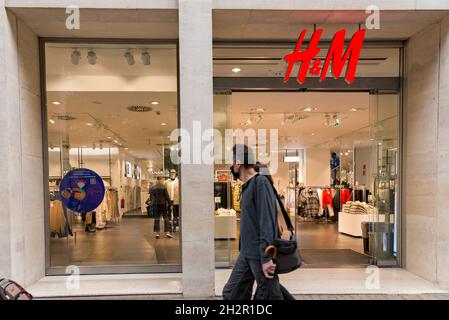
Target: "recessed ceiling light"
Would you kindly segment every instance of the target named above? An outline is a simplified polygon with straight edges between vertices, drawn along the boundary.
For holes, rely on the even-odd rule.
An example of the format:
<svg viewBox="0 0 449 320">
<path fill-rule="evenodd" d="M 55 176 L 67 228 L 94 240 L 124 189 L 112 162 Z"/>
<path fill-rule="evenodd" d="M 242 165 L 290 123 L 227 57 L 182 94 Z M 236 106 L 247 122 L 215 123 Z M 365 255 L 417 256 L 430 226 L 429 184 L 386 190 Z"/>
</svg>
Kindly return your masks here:
<svg viewBox="0 0 449 320">
<path fill-rule="evenodd" d="M 238 73 L 242 70 L 238 67 L 234 67 L 232 70 L 232 72 L 237 73 Z"/>
<path fill-rule="evenodd" d="M 51 119 L 48 121 L 52 124 L 54 124 L 56 122 L 52 119 Z"/>
<path fill-rule="evenodd" d="M 62 103 L 58 101 L 53 101 L 52 104 L 55 105 L 59 105 Z"/>
<path fill-rule="evenodd" d="M 107 138 L 108 139 L 112 139 L 109 135 Z"/>
<path fill-rule="evenodd" d="M 304 111 L 307 112 L 311 112 L 312 110 L 312 108 L 311 107 L 308 107 L 304 108 Z"/>
<path fill-rule="evenodd" d="M 166 126 L 167 124 L 164 122 L 161 123 L 162 126 Z"/>
<path fill-rule="evenodd" d="M 348 156 L 349 153 L 347 152 L 346 151 L 345 156 Z"/>
<path fill-rule="evenodd" d="M 350 111 L 355 112 L 359 110 L 356 108 L 351 108 Z"/>
<path fill-rule="evenodd" d="M 87 126 L 92 126 L 94 124 L 90 123 L 86 123 Z"/>
<path fill-rule="evenodd" d="M 160 103 L 157 101 L 152 101 L 151 104 L 153 105 L 157 105 Z"/>
</svg>

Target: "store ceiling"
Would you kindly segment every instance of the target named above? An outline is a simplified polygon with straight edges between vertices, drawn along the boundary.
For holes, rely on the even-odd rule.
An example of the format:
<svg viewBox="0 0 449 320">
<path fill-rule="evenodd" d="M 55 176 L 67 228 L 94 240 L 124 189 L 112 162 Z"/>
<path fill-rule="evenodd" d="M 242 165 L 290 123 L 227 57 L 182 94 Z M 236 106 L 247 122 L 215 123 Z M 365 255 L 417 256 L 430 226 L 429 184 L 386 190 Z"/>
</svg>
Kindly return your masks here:
<svg viewBox="0 0 449 320">
<path fill-rule="evenodd" d="M 259 93 L 237 92 L 232 95 L 231 104 L 231 127 L 235 129 L 239 128 L 268 129 L 278 129 L 279 143 L 279 148 L 297 148 L 317 146 L 340 137 L 369 125 L 369 93 L 272 93 L 266 92 Z M 247 126 L 243 125 L 250 117 L 249 113 L 255 108 L 261 108 L 265 111 L 261 114 L 262 119 L 258 124 Z M 340 127 L 329 127 L 324 125 L 326 113 L 332 117 L 335 113 L 343 121 Z M 292 124 L 287 121 L 283 124 L 285 112 L 288 116 L 296 112 L 306 119 L 299 120 Z M 350 111 L 354 107 L 359 111 Z M 304 111 L 308 107 L 310 111 Z"/>
<path fill-rule="evenodd" d="M 69 133 L 70 145 L 74 147 L 85 147 L 90 148 L 95 144 L 97 148 L 102 144 L 119 146 L 128 150 L 121 149 L 135 157 L 159 162 L 162 154 L 162 143 L 169 144 L 169 133 L 177 127 L 177 92 L 98 92 L 94 91 L 86 92 L 59 92 L 49 91 L 47 95 L 49 142 L 49 146 L 59 146 L 62 137 L 61 132 Z M 152 111 L 142 113 L 138 112 L 132 112 L 126 109 L 130 106 L 144 106 L 152 108 Z M 70 120 L 59 119 L 62 114 L 76 119 Z M 159 105 L 151 105 L 152 101 L 157 101 Z M 59 101 L 60 105 L 52 104 Z"/>
<path fill-rule="evenodd" d="M 48 44 L 46 62 L 48 116 L 49 124 L 49 146 L 59 146 L 62 131 L 69 133 L 70 143 L 73 147 L 88 147 L 111 144 L 119 144 L 135 157 L 160 162 L 163 143 L 169 143 L 168 135 L 177 125 L 178 116 L 177 107 L 176 50 L 171 46 L 163 45 L 103 44 L 96 45 Z M 246 128 L 239 124 L 248 119 L 250 109 L 256 107 L 264 108 L 266 112 L 258 128 L 280 128 L 279 135 L 285 139 L 279 142 L 281 148 L 285 145 L 292 147 L 306 147 L 317 146 L 367 126 L 369 122 L 369 95 L 365 93 L 232 93 L 229 115 L 231 128 Z M 397 69 L 398 65 L 398 51 L 394 49 L 369 49 L 364 56 L 381 56 L 386 57 L 381 64 L 371 68 L 379 70 Z M 252 53 L 243 48 L 220 49 L 215 50 L 214 55 L 229 58 L 261 54 L 274 57 L 280 54 L 278 48 Z M 284 113 L 302 112 L 305 107 L 318 108 L 307 114 L 308 118 L 293 125 L 281 125 Z M 248 67 L 240 64 L 241 70 L 238 76 L 264 75 L 269 76 L 275 75 L 259 64 Z M 323 125 L 325 111 L 332 117 L 336 112 L 344 123 L 339 128 L 330 128 Z M 216 64 L 224 60 L 216 60 L 214 64 L 214 73 L 229 75 L 232 65 Z M 141 48 L 148 48 L 152 58 L 151 66 L 143 66 L 140 60 Z M 82 52 L 82 57 L 78 65 L 72 64 L 70 58 L 71 52 L 75 47 Z M 94 49 L 98 57 L 96 65 L 88 65 L 86 55 L 89 48 Z M 124 56 L 125 50 L 130 48 L 134 54 L 135 64 L 131 66 L 127 64 Z M 128 106 L 140 106 L 154 108 L 146 113 L 129 112 Z M 226 125 L 226 108 L 222 109 L 216 116 L 221 126 Z M 366 132 L 357 140 L 366 141 Z M 74 117 L 74 120 L 64 120 L 62 116 Z M 349 110 L 356 107 L 356 113 Z M 283 62 L 277 61 L 281 68 Z M 150 104 L 156 100 L 158 105 Z M 61 102 L 57 106 L 52 102 Z"/>
</svg>

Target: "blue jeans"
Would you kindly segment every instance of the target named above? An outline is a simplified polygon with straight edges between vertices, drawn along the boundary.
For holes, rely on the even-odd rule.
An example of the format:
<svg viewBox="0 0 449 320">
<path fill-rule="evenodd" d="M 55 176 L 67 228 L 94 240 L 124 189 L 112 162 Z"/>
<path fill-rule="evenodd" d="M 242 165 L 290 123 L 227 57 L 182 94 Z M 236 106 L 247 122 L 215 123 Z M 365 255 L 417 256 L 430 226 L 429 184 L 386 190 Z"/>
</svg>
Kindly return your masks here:
<svg viewBox="0 0 449 320">
<path fill-rule="evenodd" d="M 276 275 L 271 279 L 266 278 L 262 270 L 262 266 L 260 261 L 256 259 L 252 259 L 245 257 L 240 254 L 237 259 L 229 279 L 223 289 L 223 300 L 251 300 L 252 292 L 254 281 L 257 283 L 257 289 L 254 298 L 256 300 L 283 300 L 283 296 L 282 294 L 278 276 Z"/>
</svg>

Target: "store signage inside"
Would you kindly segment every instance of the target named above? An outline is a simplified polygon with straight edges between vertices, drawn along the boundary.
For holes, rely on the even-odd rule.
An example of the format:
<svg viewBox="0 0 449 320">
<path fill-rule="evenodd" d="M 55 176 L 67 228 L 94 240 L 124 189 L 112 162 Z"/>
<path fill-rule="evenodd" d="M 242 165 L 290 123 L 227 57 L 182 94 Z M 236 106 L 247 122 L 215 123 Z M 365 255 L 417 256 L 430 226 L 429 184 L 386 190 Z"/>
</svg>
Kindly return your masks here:
<svg viewBox="0 0 449 320">
<path fill-rule="evenodd" d="M 322 58 L 317 58 L 320 51 L 319 44 L 324 29 L 318 29 L 313 33 L 307 49 L 300 50 L 307 32 L 307 30 L 302 31 L 293 52 L 283 56 L 288 65 L 283 82 L 287 82 L 290 78 L 293 68 L 296 63 L 300 63 L 300 65 L 297 77 L 297 81 L 301 84 L 305 82 L 308 75 L 319 76 L 321 82 L 325 80 L 330 70 L 334 79 L 339 79 L 346 64 L 347 64 L 346 72 L 344 78 L 349 85 L 354 82 L 356 72 L 361 51 L 365 36 L 365 30 L 360 30 L 355 33 L 345 49 L 345 38 L 346 30 L 343 29 L 336 32 L 330 44 L 327 55 L 322 64 Z"/>
</svg>

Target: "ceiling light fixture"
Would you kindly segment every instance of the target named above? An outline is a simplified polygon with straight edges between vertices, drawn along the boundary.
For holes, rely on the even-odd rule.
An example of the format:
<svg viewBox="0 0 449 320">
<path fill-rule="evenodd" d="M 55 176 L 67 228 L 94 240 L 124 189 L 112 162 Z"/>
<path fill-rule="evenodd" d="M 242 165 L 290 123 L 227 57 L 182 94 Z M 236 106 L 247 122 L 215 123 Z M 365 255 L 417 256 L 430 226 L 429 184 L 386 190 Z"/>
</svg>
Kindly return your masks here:
<svg viewBox="0 0 449 320">
<path fill-rule="evenodd" d="M 342 123 L 342 119 L 338 117 L 338 114 L 335 114 L 333 117 L 333 126 L 336 127 L 340 126 Z"/>
<path fill-rule="evenodd" d="M 130 50 L 131 49 L 126 49 L 124 56 L 129 66 L 134 65 L 135 63 L 134 57 Z"/>
<path fill-rule="evenodd" d="M 307 112 L 311 112 L 312 110 L 312 108 L 311 107 L 308 107 L 304 108 L 304 111 Z"/>
<path fill-rule="evenodd" d="M 51 119 L 49 121 L 51 124 L 55 124 L 55 121 L 52 119 Z"/>
<path fill-rule="evenodd" d="M 94 65 L 96 64 L 97 60 L 97 56 L 93 49 L 89 49 L 87 56 L 88 62 L 89 64 Z"/>
<path fill-rule="evenodd" d="M 164 122 L 161 123 L 162 126 L 166 126 L 167 124 Z"/>
<path fill-rule="evenodd" d="M 232 70 L 233 73 L 238 73 L 242 70 L 238 67 L 234 67 Z"/>
<path fill-rule="evenodd" d="M 57 101 L 53 101 L 52 104 L 55 105 L 61 105 L 61 102 Z"/>
<path fill-rule="evenodd" d="M 71 63 L 74 65 L 78 65 L 80 60 L 81 60 L 81 54 L 79 50 L 77 49 L 73 49 L 72 53 L 71 54 Z"/>
<path fill-rule="evenodd" d="M 356 108 L 351 108 L 350 111 L 355 112 L 359 110 Z"/>
<path fill-rule="evenodd" d="M 90 123 L 86 123 L 87 126 L 92 126 L 94 124 Z"/>
<path fill-rule="evenodd" d="M 308 118 L 309 117 L 305 115 L 301 115 L 300 113 L 294 112 L 296 113 L 284 113 L 284 117 L 282 123 L 281 121 L 281 125 L 290 124 L 294 124 L 298 121 Z"/>
<path fill-rule="evenodd" d="M 143 65 L 148 66 L 151 64 L 151 59 L 150 55 L 147 51 L 147 49 L 143 49 L 141 54 L 141 58 Z"/>
<path fill-rule="evenodd" d="M 159 105 L 159 102 L 157 101 L 152 101 L 151 104 L 154 105 Z"/>
</svg>

